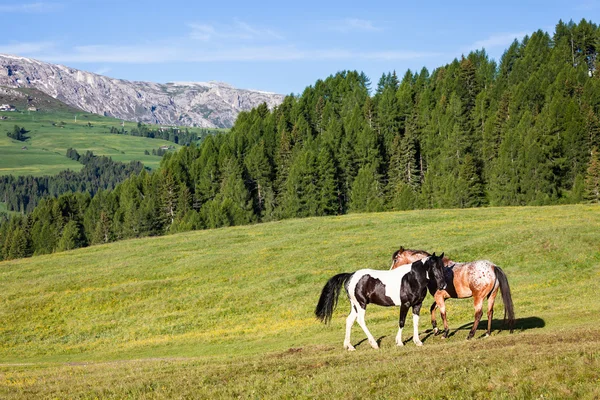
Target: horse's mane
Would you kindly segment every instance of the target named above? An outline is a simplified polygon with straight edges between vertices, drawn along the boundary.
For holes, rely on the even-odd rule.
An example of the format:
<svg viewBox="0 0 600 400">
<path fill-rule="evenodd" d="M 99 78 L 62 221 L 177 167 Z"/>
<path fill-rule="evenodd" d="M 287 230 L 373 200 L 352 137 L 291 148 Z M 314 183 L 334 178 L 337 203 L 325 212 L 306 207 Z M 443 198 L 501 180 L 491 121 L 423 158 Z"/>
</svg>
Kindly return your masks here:
<svg viewBox="0 0 600 400">
<path fill-rule="evenodd" d="M 394 259 L 396 258 L 398 254 L 406 252 L 408 252 L 414 255 L 415 254 L 419 254 L 427 257 L 431 255 L 431 254 L 423 250 L 407 249 L 401 246 L 400 249 L 395 252 L 394 253 L 392 258 Z"/>
<path fill-rule="evenodd" d="M 407 249 L 400 245 L 400 249 L 396 251 L 393 255 L 392 260 L 395 260 L 398 255 L 405 252 L 409 253 L 413 255 L 421 255 L 425 257 L 428 257 L 432 255 L 426 251 L 422 250 L 412 249 Z M 445 255 L 443 258 L 444 263 L 448 263 L 452 261 L 447 257 Z"/>
</svg>

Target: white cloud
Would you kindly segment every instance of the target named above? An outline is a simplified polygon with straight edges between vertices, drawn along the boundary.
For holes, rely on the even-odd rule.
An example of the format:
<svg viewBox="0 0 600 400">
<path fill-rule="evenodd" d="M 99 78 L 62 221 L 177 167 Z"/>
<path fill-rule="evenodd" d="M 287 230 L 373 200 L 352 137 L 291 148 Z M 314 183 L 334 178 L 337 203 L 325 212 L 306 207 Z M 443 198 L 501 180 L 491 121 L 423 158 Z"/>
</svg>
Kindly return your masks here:
<svg viewBox="0 0 600 400">
<path fill-rule="evenodd" d="M 212 25 L 200 24 L 189 24 L 191 31 L 189 35 L 192 39 L 206 41 L 210 40 L 216 33 L 215 29 Z"/>
<path fill-rule="evenodd" d="M 509 33 L 495 34 L 485 39 L 477 41 L 463 50 L 469 50 L 485 48 L 485 50 L 498 47 L 507 47 L 516 39 L 521 39 L 529 33 L 525 32 L 519 32 L 517 33 Z"/>
<path fill-rule="evenodd" d="M 40 13 L 51 12 L 63 7 L 62 4 L 56 3 L 38 2 L 34 3 L 20 4 L 16 4 L 16 1 L 15 4 L 4 5 L 0 5 L 0 12 L 26 13 Z"/>
<path fill-rule="evenodd" d="M 186 36 L 158 41 L 137 43 L 128 43 L 120 45 L 103 44 L 80 45 L 68 47 L 61 43 L 60 45 L 50 42 L 0 44 L 0 52 L 20 55 L 56 63 L 99 63 L 97 74 L 103 74 L 109 71 L 110 64 L 149 64 L 187 62 L 196 63 L 219 62 L 274 62 L 297 61 L 353 60 L 357 59 L 381 61 L 400 60 L 411 60 L 439 56 L 439 53 L 418 52 L 393 49 L 368 50 L 341 48 L 306 48 L 286 39 L 277 32 L 271 29 L 251 25 L 235 18 L 231 24 L 218 25 L 199 23 L 188 24 L 189 31 Z M 354 29 L 377 30 L 370 21 L 354 19 L 346 19 L 345 26 Z"/>
<path fill-rule="evenodd" d="M 268 39 L 283 40 L 284 38 L 282 35 L 271 29 L 265 28 L 257 28 L 250 25 L 244 22 L 239 20 L 235 20 L 235 25 L 239 31 L 245 33 L 249 39 Z"/>
<path fill-rule="evenodd" d="M 109 67 L 102 67 L 93 72 L 99 75 L 104 75 L 111 71 L 112 69 Z"/>
<path fill-rule="evenodd" d="M 46 41 L 47 42 L 16 42 L 5 44 L 0 44 L 0 53 L 16 55 L 22 55 L 39 54 L 44 53 L 55 48 L 55 43 Z"/>
<path fill-rule="evenodd" d="M 591 11 L 596 10 L 600 8 L 600 4 L 595 0 L 587 0 L 575 6 L 575 10 L 580 11 Z"/>
<path fill-rule="evenodd" d="M 39 58 L 51 62 L 67 63 L 71 62 L 86 63 L 124 63 L 139 64 L 181 62 L 192 62 L 196 63 L 211 62 L 263 62 L 312 60 L 310 61 L 329 60 L 342 60 L 363 59 L 387 61 L 392 60 L 410 60 L 438 56 L 440 53 L 433 53 L 395 50 L 387 51 L 371 51 L 367 52 L 343 49 L 300 49 L 293 45 L 247 46 L 239 46 L 227 48 L 213 48 L 203 49 L 196 46 L 153 45 L 123 46 L 97 45 L 75 47 L 69 52 L 40 54 Z"/>
<path fill-rule="evenodd" d="M 383 31 L 383 28 L 375 25 L 372 21 L 368 20 L 361 19 L 355 18 L 347 18 L 342 20 L 332 22 L 328 24 L 328 29 L 331 30 L 343 33 L 360 32 L 378 32 Z"/>
<path fill-rule="evenodd" d="M 272 29 L 256 27 L 237 19 L 231 24 L 219 24 L 219 25 L 200 23 L 192 23 L 188 24 L 190 30 L 189 37 L 192 39 L 208 42 L 221 41 L 219 42 L 240 40 L 245 41 L 260 41 L 283 40 L 283 36 Z"/>
</svg>

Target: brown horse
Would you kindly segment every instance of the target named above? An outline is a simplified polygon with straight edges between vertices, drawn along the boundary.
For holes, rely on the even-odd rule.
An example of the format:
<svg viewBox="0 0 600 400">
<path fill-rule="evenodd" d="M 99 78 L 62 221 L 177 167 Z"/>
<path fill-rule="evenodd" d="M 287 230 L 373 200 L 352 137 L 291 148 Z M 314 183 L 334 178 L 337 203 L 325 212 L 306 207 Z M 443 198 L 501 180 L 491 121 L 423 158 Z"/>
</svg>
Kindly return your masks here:
<svg viewBox="0 0 600 400">
<path fill-rule="evenodd" d="M 508 314 L 508 325 L 512 334 L 515 320 L 514 309 L 509 285 L 505 274 L 499 267 L 487 260 L 481 260 L 465 263 L 456 263 L 444 256 L 444 275 L 447 285 L 446 290 L 439 290 L 433 287 L 429 287 L 429 291 L 434 297 L 435 301 L 430 308 L 432 325 L 436 336 L 439 332 L 435 316 L 435 309 L 439 307 L 444 325 L 443 339 L 448 337 L 449 330 L 445 306 L 445 299 L 452 298 L 474 298 L 475 318 L 473 326 L 467 338 L 470 339 L 474 336 L 482 316 L 483 298 L 488 297 L 488 323 L 486 336 L 490 336 L 495 298 L 500 288 L 505 308 L 505 321 Z M 401 248 L 393 254 L 391 269 L 422 259 L 430 255 L 426 251 Z"/>
</svg>

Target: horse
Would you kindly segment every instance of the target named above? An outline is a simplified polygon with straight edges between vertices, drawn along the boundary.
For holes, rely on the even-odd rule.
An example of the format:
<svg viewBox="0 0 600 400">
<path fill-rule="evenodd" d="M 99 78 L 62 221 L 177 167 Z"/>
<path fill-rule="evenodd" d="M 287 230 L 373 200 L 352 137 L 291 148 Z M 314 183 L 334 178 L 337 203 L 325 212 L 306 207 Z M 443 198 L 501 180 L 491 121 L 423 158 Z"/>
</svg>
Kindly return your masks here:
<svg viewBox="0 0 600 400">
<path fill-rule="evenodd" d="M 490 336 L 494 302 L 499 289 L 505 306 L 504 323 L 508 317 L 508 326 L 512 334 L 515 321 L 514 308 L 510 288 L 506 275 L 500 267 L 487 260 L 481 260 L 464 263 L 456 263 L 444 256 L 444 277 L 447 287 L 441 290 L 432 285 L 428 285 L 429 292 L 434 296 L 435 301 L 430 308 L 432 325 L 435 335 L 440 334 L 436 323 L 435 310 L 439 307 L 444 326 L 443 338 L 448 338 L 449 330 L 445 306 L 445 299 L 452 298 L 465 298 L 474 297 L 475 318 L 473 326 L 468 335 L 467 339 L 473 338 L 483 313 L 482 310 L 484 298 L 488 297 L 488 308 L 487 313 L 488 321 L 486 337 Z M 391 270 L 401 267 L 404 263 L 413 262 L 429 256 L 426 251 L 401 248 L 393 254 Z"/>
<path fill-rule="evenodd" d="M 365 315 L 367 304 L 373 304 L 384 306 L 400 306 L 399 329 L 395 340 L 397 346 L 403 346 L 402 333 L 408 311 L 412 306 L 414 331 L 413 340 L 417 346 L 422 346 L 418 333 L 419 313 L 430 283 L 437 288 L 446 289 L 446 284 L 443 277 L 443 253 L 439 258 L 435 254 L 406 265 L 399 266 L 393 270 L 383 270 L 363 269 L 350 273 L 343 273 L 336 275 L 329 279 L 323 288 L 315 312 L 316 317 L 325 324 L 329 323 L 337 303 L 341 287 L 344 286 L 351 304 L 351 309 L 346 321 L 346 332 L 343 347 L 351 352 L 355 350 L 350 341 L 351 328 L 356 320 L 367 336 L 369 344 L 375 349 L 380 348 L 365 324 Z"/>
</svg>

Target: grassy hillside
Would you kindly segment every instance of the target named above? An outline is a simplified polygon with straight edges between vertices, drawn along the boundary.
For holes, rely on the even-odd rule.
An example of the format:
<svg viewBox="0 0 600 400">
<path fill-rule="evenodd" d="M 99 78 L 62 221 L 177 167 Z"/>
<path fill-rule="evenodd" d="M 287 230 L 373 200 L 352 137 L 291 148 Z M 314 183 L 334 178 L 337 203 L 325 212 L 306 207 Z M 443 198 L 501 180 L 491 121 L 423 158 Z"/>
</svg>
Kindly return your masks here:
<svg viewBox="0 0 600 400">
<path fill-rule="evenodd" d="M 111 156 L 113 160 L 125 162 L 139 160 L 149 167 L 157 168 L 161 157 L 143 154 L 145 150 L 151 151 L 165 145 L 173 145 L 178 148 L 175 144 L 164 140 L 112 134 L 109 133 L 110 127 L 121 127 L 121 121 L 115 119 L 82 112 L 60 110 L 52 111 L 22 112 L 0 112 L 0 116 L 6 116 L 7 120 L 0 120 L 0 175 L 51 175 L 65 169 L 80 170 L 82 165 L 66 157 L 65 153 L 68 148 L 75 148 L 81 153 L 91 149 L 96 155 Z M 14 141 L 6 136 L 6 131 L 12 131 L 14 125 L 22 126 L 29 130 L 27 142 Z M 136 123 L 126 122 L 125 129 L 135 128 Z M 78 115 L 75 123 L 75 114 Z M 26 146 L 27 150 L 21 149 Z"/>
<path fill-rule="evenodd" d="M 242 397 L 397 398 L 455 398 L 492 397 L 597 398 L 600 394 L 600 330 L 597 321 L 600 310 L 596 289 L 600 280 L 600 206 L 581 205 L 531 208 L 494 208 L 349 215 L 341 217 L 304 219 L 127 241 L 0 264 L 0 398 L 175 398 Z M 490 259 L 502 267 L 509 277 L 518 321 L 514 335 L 501 330 L 502 302 L 497 302 L 493 336 L 482 339 L 484 319 L 475 340 L 465 341 L 473 316 L 472 300 L 450 300 L 447 305 L 452 337 L 446 340 L 431 335 L 427 312 L 433 298 L 427 295 L 420 325 L 422 349 L 412 344 L 410 329 L 406 329 L 404 348 L 394 346 L 399 309 L 371 306 L 367 311 L 367 323 L 374 336 L 381 339 L 381 350 L 371 349 L 358 325 L 354 327 L 352 343 L 358 346 L 354 354 L 341 349 L 349 301 L 342 296 L 330 327 L 316 322 L 313 311 L 324 282 L 336 273 L 364 268 L 389 268 L 391 254 L 401 245 L 445 253 L 455 260 Z"/>
<path fill-rule="evenodd" d="M 180 148 L 173 143 L 165 140 L 114 134 L 109 133 L 111 127 L 121 129 L 123 121 L 86 112 L 69 106 L 35 89 L 19 88 L 5 88 L 0 86 L 0 104 L 11 104 L 17 108 L 17 112 L 0 112 L 0 175 L 53 175 L 65 169 L 80 170 L 82 165 L 66 157 L 65 153 L 68 148 L 76 148 L 81 154 L 90 149 L 97 155 L 111 156 L 113 160 L 125 162 L 134 160 L 143 162 L 146 167 L 155 168 L 159 165 L 161 157 L 152 155 L 152 150 L 157 149 L 164 145 Z M 6 136 L 6 131 L 12 131 L 15 124 L 29 131 L 27 142 L 14 141 Z M 136 127 L 138 123 L 125 121 L 123 126 L 128 132 Z M 29 106 L 36 106 L 39 111 L 28 111 Z M 200 128 L 187 128 L 200 134 Z M 214 131 L 228 131 L 225 129 L 215 129 Z M 144 155 L 146 149 L 151 155 Z"/>
</svg>

